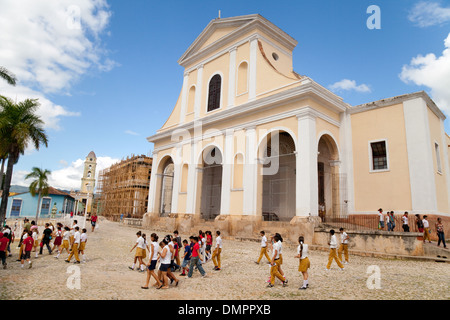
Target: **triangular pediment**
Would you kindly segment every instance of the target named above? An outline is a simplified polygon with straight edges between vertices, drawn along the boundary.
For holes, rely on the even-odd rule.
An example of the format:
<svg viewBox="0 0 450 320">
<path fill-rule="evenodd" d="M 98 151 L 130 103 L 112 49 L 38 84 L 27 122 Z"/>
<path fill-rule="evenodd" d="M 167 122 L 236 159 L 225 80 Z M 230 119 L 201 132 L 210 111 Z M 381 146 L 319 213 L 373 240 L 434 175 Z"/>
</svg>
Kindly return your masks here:
<svg viewBox="0 0 450 320">
<path fill-rule="evenodd" d="M 270 29 L 273 33 L 282 38 L 294 48 L 297 44 L 296 40 L 292 38 L 270 22 L 258 14 L 254 14 L 248 15 L 227 18 L 217 18 L 211 21 L 184 53 L 181 57 L 178 62 L 180 65 L 184 65 L 186 61 L 189 61 L 196 56 L 201 54 L 208 50 L 217 48 L 228 45 L 240 34 L 257 25 Z"/>
</svg>

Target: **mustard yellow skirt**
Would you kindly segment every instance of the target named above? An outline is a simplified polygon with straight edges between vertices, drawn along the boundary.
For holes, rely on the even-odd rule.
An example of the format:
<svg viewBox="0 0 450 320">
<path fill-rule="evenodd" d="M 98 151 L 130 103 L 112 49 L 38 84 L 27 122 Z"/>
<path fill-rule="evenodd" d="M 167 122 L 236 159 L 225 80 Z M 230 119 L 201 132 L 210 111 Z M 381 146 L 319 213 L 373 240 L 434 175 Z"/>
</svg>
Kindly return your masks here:
<svg viewBox="0 0 450 320">
<path fill-rule="evenodd" d="M 141 257 L 142 259 L 146 258 L 146 250 L 138 247 L 137 246 L 136 251 L 135 257 Z"/>
<path fill-rule="evenodd" d="M 310 261 L 307 256 L 306 258 L 300 260 L 299 268 L 298 271 L 301 272 L 307 272 L 307 271 L 310 267 Z"/>
<path fill-rule="evenodd" d="M 67 240 L 63 240 L 61 247 L 61 251 L 63 249 L 69 249 L 69 241 Z"/>
</svg>

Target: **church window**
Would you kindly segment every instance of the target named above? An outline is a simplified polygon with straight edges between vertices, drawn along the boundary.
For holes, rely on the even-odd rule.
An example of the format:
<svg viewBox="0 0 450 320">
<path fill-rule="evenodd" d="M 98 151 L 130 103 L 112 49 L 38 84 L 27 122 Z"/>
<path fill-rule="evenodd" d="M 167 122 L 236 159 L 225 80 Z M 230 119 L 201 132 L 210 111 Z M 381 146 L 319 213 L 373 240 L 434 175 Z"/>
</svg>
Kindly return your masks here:
<svg viewBox="0 0 450 320">
<path fill-rule="evenodd" d="M 221 90 L 221 84 L 222 80 L 220 75 L 216 73 L 212 78 L 209 83 L 209 88 L 207 112 L 212 111 L 220 108 Z"/>
</svg>

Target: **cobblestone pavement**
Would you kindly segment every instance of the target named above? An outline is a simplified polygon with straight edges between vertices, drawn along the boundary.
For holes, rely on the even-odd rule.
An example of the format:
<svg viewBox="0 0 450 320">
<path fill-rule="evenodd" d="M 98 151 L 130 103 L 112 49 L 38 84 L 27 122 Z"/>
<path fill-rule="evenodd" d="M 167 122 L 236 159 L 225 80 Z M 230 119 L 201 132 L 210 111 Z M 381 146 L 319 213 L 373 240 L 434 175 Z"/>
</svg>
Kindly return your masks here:
<svg viewBox="0 0 450 320">
<path fill-rule="evenodd" d="M 191 279 L 182 276 L 178 287 L 172 287 L 167 290 L 157 290 L 152 287 L 148 290 L 141 289 L 147 274 L 129 270 L 128 266 L 132 264 L 134 256 L 130 251 L 135 242 L 137 229 L 104 220 L 100 220 L 99 228 L 92 233 L 89 229 L 86 251 L 88 262 L 80 264 L 64 263 L 67 253 L 56 259 L 46 251 L 36 259 L 32 258 L 33 264 L 31 269 L 21 269 L 20 262 L 15 261 L 18 254 L 17 244 L 12 246 L 13 257 L 9 258 L 7 270 L 0 269 L 0 300 L 26 299 L 30 300 L 61 299 L 76 300 L 118 299 L 122 300 L 139 299 L 157 300 L 164 299 L 176 300 L 181 299 L 197 300 L 201 299 L 226 300 L 260 300 L 277 299 L 284 300 L 297 299 L 332 300 L 336 299 L 349 300 L 403 300 L 450 299 L 450 264 L 426 261 L 394 260 L 368 257 L 350 256 L 350 262 L 342 272 L 333 261 L 331 272 L 325 271 L 328 253 L 321 251 L 311 251 L 309 257 L 311 261 L 308 290 L 297 290 L 301 284 L 301 277 L 298 271 L 298 259 L 294 258 L 296 246 L 283 245 L 283 269 L 289 281 L 288 287 L 282 287 L 279 281 L 274 288 L 266 288 L 270 267 L 264 262 L 257 266 L 254 262 L 259 254 L 259 243 L 250 241 L 239 241 L 224 239 L 224 246 L 222 254 L 222 271 L 213 271 L 212 261 L 204 265 L 208 275 L 203 279 L 197 271 Z M 167 232 L 156 232 L 161 238 Z M 152 231 L 142 229 L 149 236 Z M 77 274 L 80 286 L 77 288 Z M 182 234 L 183 239 L 189 236 Z M 379 278 L 375 272 L 379 271 Z"/>
</svg>

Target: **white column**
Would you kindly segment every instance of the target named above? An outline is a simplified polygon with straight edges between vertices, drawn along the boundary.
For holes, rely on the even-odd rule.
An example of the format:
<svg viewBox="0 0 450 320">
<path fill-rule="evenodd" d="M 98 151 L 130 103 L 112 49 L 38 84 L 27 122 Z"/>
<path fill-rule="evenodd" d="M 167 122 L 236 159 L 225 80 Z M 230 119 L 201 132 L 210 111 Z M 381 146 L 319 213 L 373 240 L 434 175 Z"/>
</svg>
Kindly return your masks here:
<svg viewBox="0 0 450 320">
<path fill-rule="evenodd" d="M 180 123 L 184 123 L 187 107 L 188 82 L 189 75 L 190 74 L 186 73 L 184 75 L 182 91 L 181 102 L 180 122 Z"/>
<path fill-rule="evenodd" d="M 256 143 L 256 131 L 255 127 L 246 129 L 246 154 L 244 166 L 244 181 L 243 179 L 244 198 L 243 211 L 244 215 L 256 215 L 256 201 L 257 179 Z"/>
<path fill-rule="evenodd" d="M 341 153 L 340 155 L 342 164 L 341 169 L 347 176 L 346 186 L 343 187 L 347 189 L 347 199 L 341 199 L 341 201 L 347 201 L 347 209 L 349 213 L 354 212 L 355 210 L 354 184 L 353 161 L 352 134 L 351 119 L 351 115 L 346 112 L 341 113 L 341 125 L 340 129 Z"/>
<path fill-rule="evenodd" d="M 182 148 L 180 145 L 176 150 L 176 154 L 174 158 L 174 170 L 173 185 L 172 200 L 171 209 L 171 213 L 178 213 L 178 201 L 180 188 L 182 157 Z"/>
<path fill-rule="evenodd" d="M 155 204 L 156 192 L 157 178 L 158 180 L 157 173 L 157 166 L 158 158 L 157 153 L 153 153 L 152 165 L 150 183 L 149 187 L 148 206 L 147 212 L 153 213 L 156 212 Z"/>
<path fill-rule="evenodd" d="M 196 161 L 197 149 L 197 144 L 194 139 L 191 142 L 191 150 L 190 161 L 188 169 L 188 183 L 187 196 L 186 213 L 193 214 L 195 213 L 195 209 L 196 189 L 196 173 L 197 173 L 196 169 L 197 165 Z"/>
<path fill-rule="evenodd" d="M 230 58 L 229 65 L 229 74 L 228 99 L 228 107 L 232 107 L 235 105 L 236 85 L 236 55 L 237 49 L 238 48 L 234 47 L 229 51 L 229 60 Z"/>
<path fill-rule="evenodd" d="M 233 130 L 227 130 L 225 134 L 225 139 L 223 160 L 222 165 L 222 178 L 221 201 L 221 209 L 220 214 L 225 215 L 230 214 L 231 188 L 231 177 L 233 165 L 233 139 L 234 135 L 233 134 Z"/>
<path fill-rule="evenodd" d="M 405 123 L 406 139 L 411 189 L 412 211 L 437 211 L 436 189 L 434 173 L 433 157 L 432 153 L 434 149 L 431 144 L 430 130 L 429 125 L 427 106 L 425 102 L 422 98 L 415 99 L 403 102 L 403 107 Z"/>
<path fill-rule="evenodd" d="M 296 216 L 318 216 L 318 186 L 317 149 L 316 126 L 316 117 L 306 110 L 303 113 L 297 116 L 298 120 L 298 148 L 296 158 Z"/>
<path fill-rule="evenodd" d="M 194 118 L 197 119 L 200 117 L 201 103 L 202 92 L 203 86 L 203 65 L 199 65 L 197 69 L 197 81 L 195 93 L 194 112 Z"/>
<path fill-rule="evenodd" d="M 257 69 L 257 57 L 258 41 L 257 37 L 253 37 L 250 41 L 250 49 L 249 70 L 249 101 L 255 100 L 256 96 L 256 91 Z"/>
</svg>

